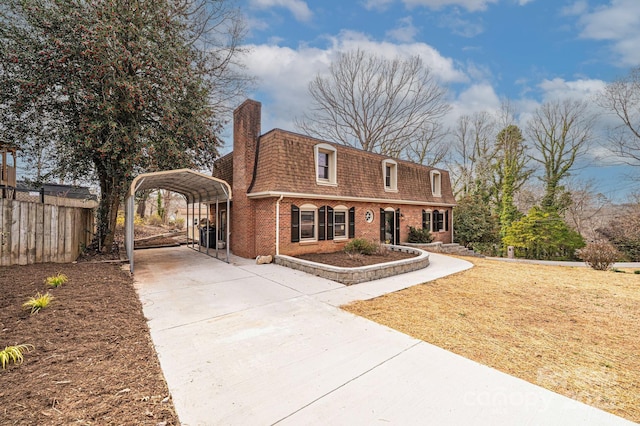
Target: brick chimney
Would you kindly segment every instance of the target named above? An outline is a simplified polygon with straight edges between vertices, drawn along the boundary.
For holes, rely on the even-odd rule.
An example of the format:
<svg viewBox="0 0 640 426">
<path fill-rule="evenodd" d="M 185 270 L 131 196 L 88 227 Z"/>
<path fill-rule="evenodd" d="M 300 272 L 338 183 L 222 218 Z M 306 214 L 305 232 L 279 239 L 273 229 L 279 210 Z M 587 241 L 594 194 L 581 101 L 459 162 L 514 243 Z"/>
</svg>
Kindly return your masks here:
<svg viewBox="0 0 640 426">
<path fill-rule="evenodd" d="M 255 257 L 255 208 L 247 197 L 247 191 L 252 181 L 255 165 L 257 145 L 261 130 L 261 103 L 248 99 L 234 111 L 233 158 L 233 207 L 231 217 L 231 250 L 238 256 L 250 258 Z M 241 228 L 243 232 L 233 232 Z"/>
<path fill-rule="evenodd" d="M 255 166 L 256 146 L 261 130 L 261 104 L 256 101 L 248 99 L 243 103 L 234 111 L 233 158 L 233 175 L 234 191 L 242 191 L 244 194 L 251 183 Z"/>
</svg>

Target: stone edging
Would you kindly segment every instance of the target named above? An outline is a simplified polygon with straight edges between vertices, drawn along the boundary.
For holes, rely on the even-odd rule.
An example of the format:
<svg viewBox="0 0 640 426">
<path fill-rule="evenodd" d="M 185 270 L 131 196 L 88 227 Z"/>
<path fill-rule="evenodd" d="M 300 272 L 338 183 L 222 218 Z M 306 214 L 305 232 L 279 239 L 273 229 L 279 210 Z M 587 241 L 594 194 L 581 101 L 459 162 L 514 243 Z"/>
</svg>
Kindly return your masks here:
<svg viewBox="0 0 640 426">
<path fill-rule="evenodd" d="M 391 245 L 383 245 L 393 251 L 397 251 L 418 254 L 418 256 L 412 258 L 366 266 L 347 268 L 323 264 L 300 259 L 284 255 L 279 255 L 275 256 L 275 263 L 284 266 L 342 283 L 348 285 L 374 280 L 422 269 L 429 265 L 429 255 L 426 251 L 411 247 Z"/>
</svg>

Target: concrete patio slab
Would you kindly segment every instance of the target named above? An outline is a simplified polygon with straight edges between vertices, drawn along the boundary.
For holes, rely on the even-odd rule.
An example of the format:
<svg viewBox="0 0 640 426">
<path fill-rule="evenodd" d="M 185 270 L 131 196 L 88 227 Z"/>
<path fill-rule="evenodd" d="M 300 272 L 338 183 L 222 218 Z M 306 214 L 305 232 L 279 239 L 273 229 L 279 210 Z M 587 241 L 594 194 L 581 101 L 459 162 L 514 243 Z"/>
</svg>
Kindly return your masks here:
<svg viewBox="0 0 640 426">
<path fill-rule="evenodd" d="M 633 423 L 466 359 L 335 307 L 339 302 L 373 297 L 470 267 L 468 262 L 432 253 L 432 264 L 425 270 L 373 282 L 347 287 L 275 265 L 256 265 L 250 260 L 232 257 L 230 265 L 183 247 L 136 252 L 136 284 L 154 343 L 179 417 L 183 425 L 244 424 L 475 424 L 620 425 Z"/>
</svg>

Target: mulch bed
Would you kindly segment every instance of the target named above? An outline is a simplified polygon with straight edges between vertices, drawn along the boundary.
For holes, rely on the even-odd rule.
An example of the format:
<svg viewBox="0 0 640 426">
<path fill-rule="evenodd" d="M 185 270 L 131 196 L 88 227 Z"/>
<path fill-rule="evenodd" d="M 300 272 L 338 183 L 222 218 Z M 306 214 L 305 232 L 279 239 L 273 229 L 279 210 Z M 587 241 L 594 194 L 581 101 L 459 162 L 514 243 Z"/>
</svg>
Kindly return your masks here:
<svg viewBox="0 0 640 426">
<path fill-rule="evenodd" d="M 405 259 L 417 256 L 411 253 L 392 251 L 388 250 L 383 252 L 370 255 L 354 254 L 350 254 L 342 251 L 329 253 L 313 253 L 294 256 L 297 258 L 340 267 L 355 267 L 366 266 Z"/>
<path fill-rule="evenodd" d="M 151 341 L 140 303 L 133 286 L 132 278 L 115 264 L 85 262 L 70 264 L 41 264 L 0 268 L 2 295 L 0 299 L 0 350 L 9 345 L 30 344 L 36 348 L 25 355 L 22 365 L 12 365 L 0 371 L 0 417 L 2 424 L 61 425 L 65 424 L 100 425 L 130 424 L 143 425 L 175 425 L 179 423 Z M 38 292 L 49 292 L 55 297 L 50 306 L 33 315 L 22 309 L 22 304 Z M 67 274 L 69 281 L 58 288 L 50 288 L 44 284 L 44 279 L 59 272 Z"/>
</svg>

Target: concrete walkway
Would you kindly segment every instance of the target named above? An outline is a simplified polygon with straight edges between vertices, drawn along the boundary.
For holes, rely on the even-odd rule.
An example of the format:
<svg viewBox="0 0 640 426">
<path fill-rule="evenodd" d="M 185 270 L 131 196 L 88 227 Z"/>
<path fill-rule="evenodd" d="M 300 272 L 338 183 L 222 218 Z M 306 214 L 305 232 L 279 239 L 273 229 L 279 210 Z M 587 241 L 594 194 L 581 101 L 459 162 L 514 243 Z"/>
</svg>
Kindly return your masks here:
<svg viewBox="0 0 640 426">
<path fill-rule="evenodd" d="M 136 285 L 165 376 L 179 417 L 184 426 L 207 425 L 327 425 L 411 424 L 484 425 L 621 425 L 633 423 L 461 357 L 378 324 L 343 311 L 335 306 L 354 300 L 371 298 L 469 268 L 469 262 L 431 253 L 431 265 L 424 270 L 349 287 L 275 265 L 255 265 L 252 261 L 235 257 L 227 264 L 184 247 L 136 251 Z"/>
</svg>

